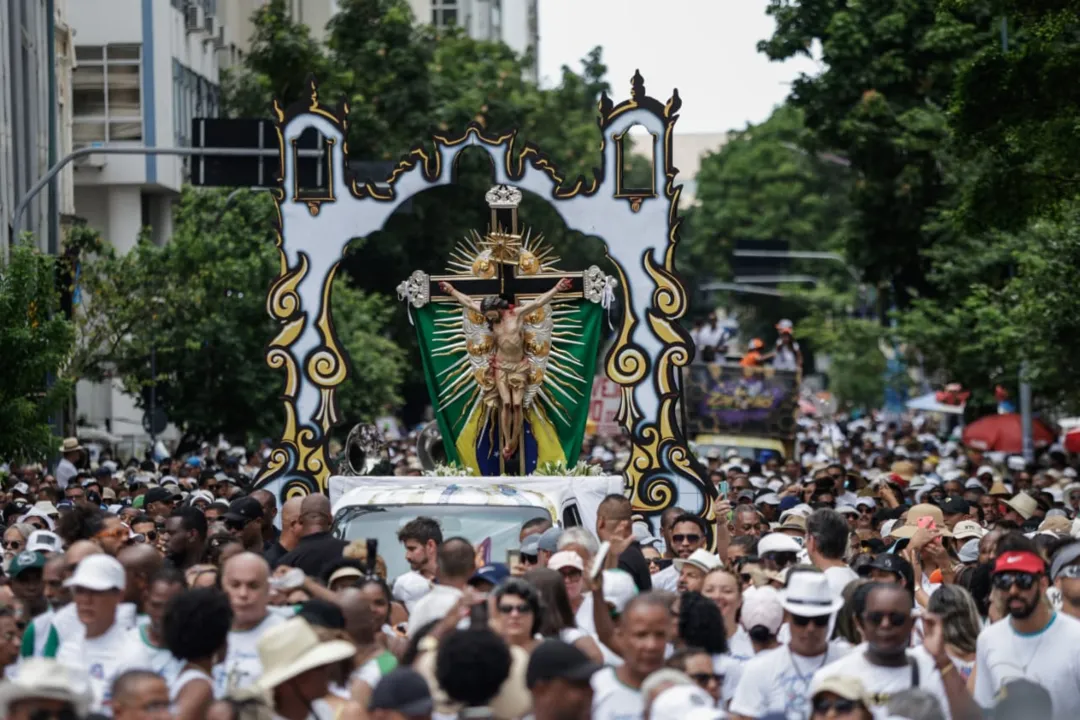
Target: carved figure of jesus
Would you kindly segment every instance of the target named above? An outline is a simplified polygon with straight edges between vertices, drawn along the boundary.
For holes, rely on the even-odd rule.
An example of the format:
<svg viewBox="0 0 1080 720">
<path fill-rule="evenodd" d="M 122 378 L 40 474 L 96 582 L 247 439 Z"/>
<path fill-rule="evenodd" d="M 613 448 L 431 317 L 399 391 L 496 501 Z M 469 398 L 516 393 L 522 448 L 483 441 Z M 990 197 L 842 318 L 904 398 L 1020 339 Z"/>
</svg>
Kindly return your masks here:
<svg viewBox="0 0 1080 720">
<path fill-rule="evenodd" d="M 464 307 L 480 314 L 486 319 L 491 329 L 495 347 L 490 362 L 499 408 L 499 431 L 504 459 L 510 459 L 517 450 L 524 429 L 523 399 L 528 381 L 529 361 L 525 355 L 524 318 L 534 311 L 549 303 L 557 293 L 568 290 L 572 285 L 570 278 L 563 278 L 551 289 L 519 308 L 497 296 L 484 297 L 481 302 L 456 290 L 447 282 L 439 282 L 440 289 L 448 294 Z"/>
</svg>

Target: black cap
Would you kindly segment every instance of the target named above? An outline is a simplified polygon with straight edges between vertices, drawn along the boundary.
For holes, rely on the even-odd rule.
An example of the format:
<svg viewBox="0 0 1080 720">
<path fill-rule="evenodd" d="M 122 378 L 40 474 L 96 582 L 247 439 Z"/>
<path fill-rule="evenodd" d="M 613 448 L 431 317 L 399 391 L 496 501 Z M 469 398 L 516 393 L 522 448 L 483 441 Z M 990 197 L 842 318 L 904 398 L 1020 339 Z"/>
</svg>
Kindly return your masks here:
<svg viewBox="0 0 1080 720">
<path fill-rule="evenodd" d="M 224 519 L 247 522 L 261 518 L 263 514 L 263 510 L 261 505 L 254 497 L 246 496 L 235 500 L 230 503 L 228 511 L 224 514 Z"/>
<path fill-rule="evenodd" d="M 881 570 L 887 572 L 893 573 L 898 575 L 906 580 L 909 588 L 913 588 L 914 578 L 913 568 L 909 562 L 899 555 L 887 553 L 882 553 L 877 555 L 874 559 L 868 566 L 873 569 Z"/>
<path fill-rule="evenodd" d="M 1025 720 L 1029 718 L 1044 717 L 1049 717 L 1053 715 L 1051 697 L 1046 688 L 1039 684 L 1023 678 L 1016 678 L 1006 682 L 1000 689 L 995 697 L 996 702 L 992 715 L 995 720 Z"/>
<path fill-rule="evenodd" d="M 427 683 L 421 675 L 411 668 L 400 666 L 381 678 L 373 690 L 368 705 L 368 711 L 380 709 L 395 711 L 407 716 L 422 716 L 429 715 L 435 706 Z"/>
<path fill-rule="evenodd" d="M 532 652 L 526 671 L 526 686 L 531 690 L 537 683 L 560 679 L 578 682 L 586 681 L 603 666 L 592 662 L 580 649 L 558 640 L 545 640 Z"/>
<path fill-rule="evenodd" d="M 174 499 L 174 494 L 169 490 L 163 487 L 155 487 L 157 488 L 152 488 L 145 494 L 144 507 L 154 502 L 172 502 Z"/>
<path fill-rule="evenodd" d="M 965 514 L 969 512 L 970 508 L 969 504 L 964 498 L 957 496 L 950 496 L 941 503 L 940 508 L 944 514 Z"/>
</svg>

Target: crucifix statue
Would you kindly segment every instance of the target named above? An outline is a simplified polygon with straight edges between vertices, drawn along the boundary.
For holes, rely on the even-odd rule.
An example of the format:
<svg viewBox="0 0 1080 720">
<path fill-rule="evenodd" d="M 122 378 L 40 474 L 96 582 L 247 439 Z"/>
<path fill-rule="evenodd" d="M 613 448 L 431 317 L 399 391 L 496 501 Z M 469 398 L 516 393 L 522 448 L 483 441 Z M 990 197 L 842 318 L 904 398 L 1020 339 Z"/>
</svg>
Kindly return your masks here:
<svg viewBox="0 0 1080 720">
<path fill-rule="evenodd" d="M 489 363 L 493 387 L 485 393 L 485 402 L 499 407 L 499 428 L 503 459 L 508 460 L 517 453 L 524 423 L 523 401 L 531 364 L 525 356 L 525 332 L 523 318 L 544 307 L 561 291 L 570 290 L 571 279 L 563 277 L 549 290 L 520 307 L 494 294 L 479 301 L 455 290 L 451 283 L 442 280 L 438 286 L 467 309 L 484 316 L 494 340 L 494 347 Z"/>
<path fill-rule="evenodd" d="M 485 195 L 491 210 L 491 222 L 484 236 L 475 232 L 454 250 L 445 275 L 429 276 L 419 271 L 399 287 L 399 294 L 418 310 L 418 327 L 428 380 L 445 445 L 456 444 L 460 461 L 484 474 L 528 474 L 543 460 L 574 464 L 587 410 L 600 324 L 594 319 L 615 281 L 594 267 L 584 272 L 561 272 L 556 266 L 559 259 L 540 237 L 518 229 L 519 189 L 497 185 Z M 433 316 L 422 315 L 431 306 Z"/>
</svg>

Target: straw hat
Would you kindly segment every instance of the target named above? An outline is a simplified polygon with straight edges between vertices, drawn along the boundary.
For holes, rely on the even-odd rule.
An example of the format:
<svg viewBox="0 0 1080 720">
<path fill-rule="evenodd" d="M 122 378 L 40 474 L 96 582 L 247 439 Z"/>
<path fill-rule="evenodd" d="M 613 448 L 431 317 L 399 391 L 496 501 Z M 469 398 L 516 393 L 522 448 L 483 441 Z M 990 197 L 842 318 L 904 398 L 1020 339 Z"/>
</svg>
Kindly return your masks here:
<svg viewBox="0 0 1080 720">
<path fill-rule="evenodd" d="M 953 537 L 952 532 L 946 527 L 942 510 L 937 506 L 925 503 L 912 506 L 908 512 L 904 525 L 894 526 L 891 532 L 892 537 L 901 538 L 911 538 L 919 528 L 918 522 L 924 518 L 930 518 L 943 537 Z"/>
<path fill-rule="evenodd" d="M 308 622 L 301 618 L 295 617 L 268 630 L 258 642 L 258 652 L 263 670 L 262 675 L 252 687 L 264 693 L 271 693 L 278 686 L 310 670 L 345 660 L 354 656 L 357 650 L 351 643 L 340 640 L 322 642 Z"/>
<path fill-rule="evenodd" d="M 853 676 L 841 676 L 837 675 L 825 676 L 819 674 L 812 683 L 811 690 L 812 698 L 827 691 L 845 699 L 863 703 L 866 707 L 870 707 L 872 703 L 861 680 Z"/>
<path fill-rule="evenodd" d="M 898 476 L 904 481 L 909 483 L 916 474 L 915 464 L 909 461 L 903 460 L 894 462 L 890 468 L 890 474 Z"/>
<path fill-rule="evenodd" d="M 1036 500 L 1025 492 L 1021 491 L 1011 498 L 1004 501 L 1007 506 L 1014 510 L 1026 520 L 1031 519 L 1039 505 Z"/>
<path fill-rule="evenodd" d="M 92 694 L 85 675 L 81 677 L 74 673 L 66 666 L 53 659 L 43 658 L 26 658 L 18 666 L 15 677 L 9 681 L 0 684 L 0 716 L 7 717 L 13 704 L 20 701 L 31 699 L 44 699 L 70 703 L 74 708 L 78 716 L 82 717 L 87 711 L 91 701 Z"/>
<path fill-rule="evenodd" d="M 81 446 L 77 437 L 70 437 L 64 439 L 62 444 L 59 449 L 59 453 L 63 454 L 80 451 L 84 450 L 83 446 Z"/>
</svg>

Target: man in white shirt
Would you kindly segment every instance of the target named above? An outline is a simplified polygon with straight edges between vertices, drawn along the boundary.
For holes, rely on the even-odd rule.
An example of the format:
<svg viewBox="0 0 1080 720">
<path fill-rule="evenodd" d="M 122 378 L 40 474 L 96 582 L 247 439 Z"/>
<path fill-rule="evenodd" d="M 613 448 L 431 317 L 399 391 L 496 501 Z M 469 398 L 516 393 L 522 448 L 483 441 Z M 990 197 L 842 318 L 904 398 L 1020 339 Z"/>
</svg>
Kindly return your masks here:
<svg viewBox="0 0 1080 720">
<path fill-rule="evenodd" d="M 686 560 L 697 550 L 704 547 L 707 539 L 707 534 L 703 519 L 689 513 L 683 513 L 677 517 L 673 523 L 670 536 L 672 555 L 676 560 Z M 676 591 L 681 569 L 674 563 L 652 576 L 652 588 L 672 592 Z"/>
<path fill-rule="evenodd" d="M 184 575 L 176 569 L 169 568 L 161 571 L 151 578 L 142 604 L 147 614 L 147 619 L 128 631 L 127 646 L 121 663 L 122 671 L 145 670 L 162 677 L 170 686 L 186 663 L 173 656 L 165 644 L 163 625 L 165 609 L 171 599 L 185 590 Z"/>
<path fill-rule="evenodd" d="M 847 521 L 842 514 L 828 508 L 821 508 L 812 512 L 807 519 L 807 530 L 805 542 L 805 548 L 813 565 L 824 573 L 832 592 L 833 598 L 839 599 L 848 583 L 858 579 L 858 575 L 845 563 L 844 556 L 848 547 L 849 529 Z"/>
<path fill-rule="evenodd" d="M 57 655 L 57 660 L 75 671 L 88 675 L 92 694 L 91 711 L 111 716 L 111 687 L 121 668 L 119 663 L 127 643 L 126 627 L 117 622 L 117 609 L 122 600 L 125 586 L 125 573 L 121 564 L 114 558 L 103 553 L 86 556 L 64 584 L 73 589 L 76 612 L 83 629 L 77 637 L 64 640 Z"/>
<path fill-rule="evenodd" d="M 977 641 L 974 698 L 983 708 L 990 708 L 1003 686 L 1011 680 L 1023 678 L 1043 686 L 1050 694 L 1053 706 L 1053 720 L 1074 718 L 1080 705 L 1080 622 L 1066 614 L 1053 611 L 1046 596 L 1049 582 L 1043 560 L 1035 551 L 1035 544 L 1026 538 L 1010 535 L 1003 539 L 994 565 L 993 584 L 995 589 L 1004 595 L 1009 616 L 984 629 Z"/>
<path fill-rule="evenodd" d="M 438 547 L 437 554 L 438 582 L 431 591 L 417 602 L 410 613 L 408 628 L 409 637 L 414 636 L 416 632 L 432 621 L 442 619 L 461 597 L 465 588 L 475 571 L 476 552 L 472 545 L 462 537 L 448 538 Z"/>
<path fill-rule="evenodd" d="M 925 633 L 923 646 L 909 650 L 914 618 L 912 614 L 913 597 L 908 591 L 895 584 L 872 583 L 856 591 L 853 600 L 858 626 L 866 642 L 839 660 L 831 663 L 814 673 L 812 686 L 830 676 L 851 676 L 861 681 L 872 701 L 869 708 L 875 720 L 886 720 L 889 716 L 887 704 L 891 694 L 915 687 L 922 689 L 938 699 L 946 719 L 964 720 L 981 717 L 981 712 L 971 699 L 962 676 L 957 672 L 945 650 L 943 626 L 940 618 L 928 614 L 924 616 Z"/>
<path fill-rule="evenodd" d="M 228 635 L 228 645 L 225 659 L 213 668 L 215 696 L 221 698 L 230 693 L 250 687 L 262 674 L 262 666 L 258 651 L 258 642 L 266 631 L 286 620 L 282 615 L 269 612 L 268 607 L 270 592 L 269 580 L 270 568 L 263 556 L 250 552 L 244 552 L 229 558 L 222 568 L 222 587 L 228 597 L 233 614 L 232 627 Z"/>
<path fill-rule="evenodd" d="M 59 462 L 56 469 L 55 475 L 58 487 L 62 490 L 66 489 L 69 483 L 77 474 L 78 470 L 75 463 L 78 462 L 84 449 L 79 443 L 78 438 L 65 438 L 60 448 L 62 458 Z"/>
<path fill-rule="evenodd" d="M 847 651 L 828 643 L 828 628 L 831 617 L 843 606 L 843 600 L 833 597 L 829 582 L 823 573 L 813 570 L 794 570 L 789 573 L 786 589 L 781 592 L 781 602 L 791 637 L 788 645 L 752 658 L 745 665 L 730 705 L 732 720 L 755 720 L 774 713 L 790 718 L 809 718 L 812 713 L 810 685 L 814 672 L 842 657 Z"/>
<path fill-rule="evenodd" d="M 616 668 L 606 667 L 592 675 L 591 682 L 593 693 L 592 720 L 641 720 L 645 707 L 640 687 L 647 676 L 663 665 L 668 633 L 671 623 L 669 598 L 664 593 L 647 592 L 630 600 L 619 619 L 616 634 L 620 642 L 624 663 Z"/>
</svg>

